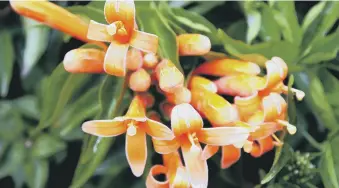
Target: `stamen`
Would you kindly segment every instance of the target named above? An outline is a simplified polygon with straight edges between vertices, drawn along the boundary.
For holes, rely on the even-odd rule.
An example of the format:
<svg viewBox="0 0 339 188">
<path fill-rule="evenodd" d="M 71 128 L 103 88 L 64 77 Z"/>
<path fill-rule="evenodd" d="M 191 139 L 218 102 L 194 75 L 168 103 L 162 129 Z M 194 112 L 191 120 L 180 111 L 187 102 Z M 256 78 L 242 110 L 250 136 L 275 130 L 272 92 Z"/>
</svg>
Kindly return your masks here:
<svg viewBox="0 0 339 188">
<path fill-rule="evenodd" d="M 287 130 L 289 133 L 290 134 L 292 135 L 296 133 L 297 129 L 296 126 L 293 125 L 286 121 L 282 120 L 277 120 L 276 122 L 280 124 L 281 125 L 285 126 Z"/>
<path fill-rule="evenodd" d="M 189 133 L 187 134 L 188 136 L 188 138 L 191 144 L 190 152 L 198 152 L 200 150 L 198 146 L 195 144 L 197 140 L 197 137 L 196 139 L 194 132 L 193 134 Z"/>
<path fill-rule="evenodd" d="M 109 25 L 106 27 L 107 32 L 111 35 L 115 35 L 117 31 L 117 27 L 115 23 L 113 23 Z"/>
<path fill-rule="evenodd" d="M 137 129 L 133 122 L 131 122 L 126 126 L 128 126 L 127 130 L 127 134 L 130 136 L 132 136 L 136 135 L 137 131 Z"/>
<path fill-rule="evenodd" d="M 276 146 L 280 146 L 284 144 L 283 143 L 275 134 L 272 134 L 273 139 L 275 140 L 275 144 Z"/>
<path fill-rule="evenodd" d="M 305 98 L 305 93 L 303 91 L 293 88 L 291 88 L 292 93 L 296 96 L 297 100 L 299 101 L 303 100 L 304 96 Z M 288 94 L 288 87 L 286 86 L 284 86 L 283 89 L 284 94 Z"/>
</svg>

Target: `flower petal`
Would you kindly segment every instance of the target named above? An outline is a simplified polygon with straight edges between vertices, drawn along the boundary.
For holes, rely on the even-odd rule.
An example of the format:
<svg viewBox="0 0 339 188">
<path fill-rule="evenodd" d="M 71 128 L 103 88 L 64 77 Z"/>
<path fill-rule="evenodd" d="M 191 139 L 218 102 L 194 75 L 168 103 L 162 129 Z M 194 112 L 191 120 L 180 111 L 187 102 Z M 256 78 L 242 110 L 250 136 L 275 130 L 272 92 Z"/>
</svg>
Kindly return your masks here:
<svg viewBox="0 0 339 188">
<path fill-rule="evenodd" d="M 139 93 L 138 95 L 141 99 L 143 101 L 144 105 L 146 108 L 150 108 L 153 107 L 154 103 L 155 103 L 155 99 L 153 95 L 151 93 L 147 92 L 142 92 L 144 93 Z"/>
<path fill-rule="evenodd" d="M 192 187 L 189 185 L 191 185 L 189 181 L 189 176 L 185 168 L 181 166 L 179 166 L 176 171 L 175 176 L 172 182 L 171 180 L 170 183 L 171 187 L 178 188 L 188 188 Z"/>
<path fill-rule="evenodd" d="M 177 35 L 178 47 L 179 51 L 179 55 L 184 56 L 203 55 L 209 52 L 211 48 L 211 44 L 210 39 L 206 36 L 199 34 L 182 34 L 178 36 Z"/>
<path fill-rule="evenodd" d="M 117 76 L 125 76 L 126 72 L 126 57 L 128 49 L 128 44 L 120 44 L 113 41 L 112 41 L 110 45 L 107 50 L 104 62 L 104 69 L 107 74 L 109 74 Z"/>
<path fill-rule="evenodd" d="M 205 89 L 211 92 L 216 93 L 218 89 L 215 83 L 213 82 L 212 81 L 200 76 L 193 76 L 190 81 L 189 87 L 191 90 L 200 89 Z"/>
<path fill-rule="evenodd" d="M 166 101 L 164 101 L 159 104 L 159 108 L 162 114 L 165 119 L 169 120 L 173 109 L 175 105 L 170 103 Z"/>
<path fill-rule="evenodd" d="M 248 97 L 240 97 L 236 96 L 234 99 L 234 104 L 235 104 L 239 114 L 241 120 L 247 121 L 247 119 L 253 115 L 256 111 L 260 110 L 261 106 L 261 98 L 259 97 L 257 92 L 254 93 L 254 94 Z"/>
<path fill-rule="evenodd" d="M 143 62 L 143 57 L 141 51 L 140 51 L 136 49 L 132 48 L 128 51 L 127 56 L 126 63 L 128 71 L 129 70 L 135 71 L 138 70 L 141 66 L 142 68 Z"/>
<path fill-rule="evenodd" d="M 206 160 L 210 158 L 215 155 L 218 151 L 219 150 L 219 146 L 206 145 L 204 149 L 203 150 L 202 155 L 202 159 Z"/>
<path fill-rule="evenodd" d="M 266 153 L 274 148 L 274 145 L 273 140 L 271 136 L 269 136 L 265 138 L 257 141 L 257 143 L 254 142 L 253 144 L 253 148 L 250 154 L 254 157 L 259 157 Z"/>
<path fill-rule="evenodd" d="M 200 144 L 199 144 L 192 146 L 187 140 L 183 143 L 182 147 L 181 147 L 186 168 L 192 187 L 197 188 L 206 188 L 208 183 L 208 169 L 206 160 L 203 160 L 201 156 L 202 154 L 202 150 Z"/>
<path fill-rule="evenodd" d="M 276 93 L 270 93 L 269 95 L 263 98 L 262 102 L 262 106 L 264 113 L 264 121 L 266 122 L 270 122 L 274 121 L 278 118 L 283 114 L 286 114 L 287 107 L 287 103 L 286 102 L 282 96 Z"/>
<path fill-rule="evenodd" d="M 126 151 L 126 157 L 133 174 L 137 177 L 140 177 L 143 173 L 145 167 L 147 156 L 147 154 L 146 133 L 141 129 L 137 129 L 137 133 L 133 136 L 128 136 L 130 135 L 126 134 L 126 147 L 125 145 Z"/>
<path fill-rule="evenodd" d="M 134 72 L 130 75 L 129 82 L 129 86 L 133 91 L 138 92 L 144 92 L 148 90 L 151 85 L 151 78 L 148 72 L 142 68 Z"/>
<path fill-rule="evenodd" d="M 134 30 L 134 34 L 130 42 L 130 45 L 133 47 L 145 52 L 150 53 L 156 53 L 158 48 L 158 36 L 148 33 L 136 30 Z"/>
<path fill-rule="evenodd" d="M 221 146 L 233 144 L 241 143 L 246 141 L 249 135 L 249 130 L 248 128 L 240 127 L 216 127 L 212 128 L 204 128 L 197 132 L 197 136 L 200 142 L 210 145 Z"/>
<path fill-rule="evenodd" d="M 167 100 L 171 103 L 175 104 L 190 103 L 191 99 L 191 94 L 190 90 L 189 90 L 185 87 L 179 87 L 181 88 L 176 88 L 173 93 L 165 93 Z"/>
<path fill-rule="evenodd" d="M 228 146 L 223 146 L 222 149 L 221 167 L 223 169 L 227 168 L 234 164 L 235 163 L 239 160 L 241 155 L 241 151 L 240 149 L 235 147 L 232 145 L 226 145 Z"/>
<path fill-rule="evenodd" d="M 257 64 L 250 62 L 242 61 L 242 60 L 223 58 L 225 59 L 222 59 L 214 60 L 210 62 L 204 63 L 198 67 L 195 71 L 195 73 L 200 74 L 205 74 L 215 76 L 221 76 L 232 75 L 242 73 L 254 75 L 256 75 L 260 73 L 260 68 Z"/>
<path fill-rule="evenodd" d="M 165 166 L 159 165 L 155 165 L 151 168 L 146 180 L 146 187 L 149 188 L 169 188 L 169 181 L 167 180 L 162 182 L 155 179 L 155 176 L 162 174 L 166 174 L 167 172 L 167 168 Z"/>
<path fill-rule="evenodd" d="M 184 83 L 184 76 L 178 69 L 170 60 L 164 59 L 157 65 L 157 66 L 155 70 L 157 78 L 159 81 L 159 87 L 164 91 L 170 93 L 174 92 L 175 87 L 176 88 L 183 87 Z"/>
<path fill-rule="evenodd" d="M 117 136 L 126 132 L 127 128 L 127 126 L 121 121 L 119 121 L 115 119 L 111 120 L 94 120 L 85 122 L 82 126 L 82 130 L 86 133 L 97 136 L 104 137 L 108 137 Z"/>
<path fill-rule="evenodd" d="M 153 69 L 157 64 L 159 61 L 157 56 L 153 53 L 148 53 L 144 55 L 143 60 L 144 61 L 143 64 L 144 67 L 149 69 Z"/>
<path fill-rule="evenodd" d="M 88 32 L 87 34 L 87 38 L 92 40 L 99 41 L 108 42 L 112 41 L 113 37 L 107 32 L 107 25 L 96 22 L 92 20 L 91 20 L 89 24 Z"/>
<path fill-rule="evenodd" d="M 102 50 L 94 49 L 84 49 L 78 48 L 80 49 L 75 49 L 68 52 L 66 54 L 63 61 L 64 67 L 66 71 L 73 73 L 102 73 L 104 72 L 103 65 L 105 54 Z"/>
<path fill-rule="evenodd" d="M 258 129 L 257 129 L 253 132 L 250 133 L 250 135 L 251 139 L 255 140 L 259 140 L 265 138 L 270 135 L 271 135 L 277 131 L 282 129 L 282 125 L 281 127 L 278 123 L 272 122 L 266 122 L 261 124 L 260 124 Z"/>
<path fill-rule="evenodd" d="M 154 138 L 160 140 L 170 140 L 174 139 L 174 135 L 170 128 L 169 128 L 165 125 L 159 122 L 154 121 L 150 119 L 148 119 L 145 124 L 144 127 L 145 130 L 147 134 L 148 134 Z"/>
<path fill-rule="evenodd" d="M 146 118 L 145 110 L 145 106 L 143 100 L 137 95 L 136 95 L 131 102 L 131 103 L 127 112 L 125 116 L 125 117 L 132 118 Z M 145 120 L 146 122 L 146 119 Z"/>
<path fill-rule="evenodd" d="M 160 154 L 169 154 L 177 150 L 180 146 L 180 144 L 176 138 L 175 138 L 171 140 L 159 140 L 152 138 L 152 140 L 154 148 L 155 151 Z"/>
</svg>

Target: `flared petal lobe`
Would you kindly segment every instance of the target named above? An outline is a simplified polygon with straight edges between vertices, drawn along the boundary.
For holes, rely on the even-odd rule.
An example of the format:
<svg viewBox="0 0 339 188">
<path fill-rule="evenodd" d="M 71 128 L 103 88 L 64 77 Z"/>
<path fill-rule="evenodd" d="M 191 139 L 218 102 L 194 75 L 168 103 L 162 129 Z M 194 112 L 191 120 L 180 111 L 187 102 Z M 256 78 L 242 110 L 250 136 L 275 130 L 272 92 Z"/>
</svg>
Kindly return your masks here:
<svg viewBox="0 0 339 188">
<path fill-rule="evenodd" d="M 91 20 L 89 24 L 87 36 L 88 39 L 97 41 L 108 42 L 112 41 L 113 39 L 112 35 L 109 34 L 107 30 L 107 25 L 96 22 L 92 20 Z"/>
<path fill-rule="evenodd" d="M 158 47 L 158 36 L 157 36 L 153 34 L 142 32 L 143 31 L 134 30 L 134 33 L 130 43 L 131 46 L 144 52 L 156 54 Z"/>
<path fill-rule="evenodd" d="M 126 133 L 126 146 L 125 144 L 126 150 L 126 157 L 133 174 L 137 177 L 140 177 L 143 173 L 145 167 L 147 156 L 146 134 L 142 129 L 141 129 L 137 129 L 136 133 L 134 136 L 130 136 Z"/>
<path fill-rule="evenodd" d="M 104 61 L 104 69 L 107 74 L 110 74 L 116 76 L 125 76 L 126 72 L 126 59 L 128 48 L 129 47 L 128 44 L 120 44 L 113 41 L 112 41 L 106 53 L 106 55 Z"/>
<path fill-rule="evenodd" d="M 256 75 L 260 73 L 260 68 L 257 64 L 250 62 L 243 61 L 234 59 L 229 59 L 225 58 L 227 59 L 222 59 L 214 60 L 210 62 L 204 63 L 198 67 L 195 71 L 196 74 L 203 74 L 215 76 L 221 76 L 232 75 L 242 73 L 253 75 Z"/>
<path fill-rule="evenodd" d="M 199 34 L 182 34 L 178 36 L 177 35 L 178 47 L 179 51 L 179 55 L 184 56 L 203 55 L 209 52 L 211 48 L 211 44 L 210 39 L 206 36 Z"/>
<path fill-rule="evenodd" d="M 68 52 L 66 54 L 63 61 L 64 67 L 66 71 L 73 73 L 104 73 L 103 63 L 104 61 L 105 54 L 106 53 L 101 50 L 95 49 L 82 49 L 78 48 L 80 49 L 75 49 Z"/>
<path fill-rule="evenodd" d="M 155 177 L 155 176 L 168 173 L 167 172 L 167 168 L 165 166 L 159 165 L 154 165 L 151 169 L 147 177 L 146 182 L 146 187 L 149 188 L 168 188 L 170 187 L 169 182 L 168 180 L 162 181 L 158 181 Z"/>
<path fill-rule="evenodd" d="M 146 111 L 144 103 L 142 99 L 142 98 L 137 95 L 136 94 L 133 99 L 125 116 L 127 118 L 135 119 L 139 119 L 141 121 L 147 121 L 146 114 L 145 110 Z"/>
<path fill-rule="evenodd" d="M 152 138 L 154 148 L 157 153 L 162 154 L 169 154 L 173 152 L 177 151 L 180 146 L 180 142 L 175 138 L 171 140 L 159 140 Z"/>
<path fill-rule="evenodd" d="M 94 120 L 85 122 L 82 126 L 82 130 L 86 133 L 97 136 L 104 137 L 108 137 L 117 136 L 126 132 L 127 128 L 127 126 L 121 121 L 116 120 L 112 119 L 114 120 Z"/>
<path fill-rule="evenodd" d="M 228 146 L 223 146 L 222 149 L 221 167 L 223 169 L 227 168 L 234 164 L 235 163 L 240 159 L 241 155 L 241 151 L 240 149 L 235 147 L 232 145 L 226 145 Z"/>
<path fill-rule="evenodd" d="M 249 136 L 249 130 L 248 128 L 240 127 L 216 127 L 214 128 L 203 128 L 199 131 L 197 132 L 197 136 L 200 142 L 210 145 L 222 146 L 227 145 L 234 144 L 238 144 L 245 143 L 245 142 Z"/>
<path fill-rule="evenodd" d="M 169 128 L 165 125 L 159 122 L 158 122 L 148 119 L 145 124 L 144 127 L 145 130 L 147 134 L 148 134 L 154 138 L 160 140 L 170 140 L 174 139 L 174 135 L 170 128 Z"/>
<path fill-rule="evenodd" d="M 69 12 L 65 9 L 53 3 L 44 0 L 40 1 L 23 1 L 11 0 L 10 3 L 12 7 L 15 11 L 21 15 L 28 17 L 43 23 L 55 29 L 59 30 L 68 34 L 78 39 L 83 41 L 88 42 L 87 36 L 88 24 L 83 20 L 77 16 Z"/>
</svg>

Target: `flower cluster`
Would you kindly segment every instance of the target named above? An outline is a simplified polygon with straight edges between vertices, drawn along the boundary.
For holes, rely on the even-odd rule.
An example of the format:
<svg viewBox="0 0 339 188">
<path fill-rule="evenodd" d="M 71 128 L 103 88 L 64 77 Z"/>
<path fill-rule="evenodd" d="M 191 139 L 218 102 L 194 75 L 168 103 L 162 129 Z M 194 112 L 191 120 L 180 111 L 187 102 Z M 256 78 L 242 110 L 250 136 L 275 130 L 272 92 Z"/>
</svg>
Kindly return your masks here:
<svg viewBox="0 0 339 188">
<path fill-rule="evenodd" d="M 194 70 L 192 75 L 186 78 L 184 74 L 168 59 L 162 59 L 156 55 L 159 38 L 155 35 L 139 31 L 135 19 L 135 6 L 132 0 L 111 0 L 105 2 L 104 13 L 107 24 L 91 21 L 88 25 L 75 16 L 48 2 L 10 2 L 15 10 L 21 14 L 34 18 L 85 41 L 97 44 L 103 48 L 75 49 L 66 54 L 63 62 L 66 70 L 72 73 L 105 73 L 116 76 L 128 76 L 129 88 L 136 93 L 125 116 L 107 120 L 94 120 L 85 122 L 82 126 L 82 130 L 89 134 L 102 137 L 111 137 L 125 134 L 126 138 L 125 149 L 128 162 L 133 174 L 138 177 L 143 174 L 147 157 L 146 134 L 152 138 L 154 150 L 163 156 L 163 165 L 156 165 L 150 170 L 146 183 L 147 187 L 207 187 L 208 181 L 208 173 L 207 160 L 214 155 L 222 148 L 221 168 L 227 168 L 236 162 L 240 158 L 242 149 L 254 157 L 258 157 L 273 149 L 275 145 L 284 144 L 275 136 L 276 131 L 286 130 L 291 134 L 296 133 L 296 127 L 285 120 L 287 115 L 287 103 L 281 94 L 287 94 L 289 89 L 283 82 L 286 78 L 288 71 L 286 63 L 280 57 L 274 57 L 266 62 L 266 75 L 262 76 L 260 67 L 255 63 L 234 59 L 226 58 L 213 60 L 202 64 Z M 176 37 L 180 56 L 204 55 L 211 50 L 211 43 L 208 37 L 198 34 L 183 34 Z M 163 115 L 170 120 L 170 128 L 161 122 L 159 114 L 154 111 L 146 112 L 155 102 L 153 95 L 147 92 L 153 83 L 166 98 L 160 105 Z M 54 17 L 48 18 L 33 15 L 40 15 L 42 7 L 46 7 L 58 14 L 66 14 L 72 23 L 79 23 L 79 27 Z M 159 174 L 166 174 L 167 180 L 163 182 L 158 181 L 153 177 Z M 291 89 L 300 101 L 305 96 L 302 91 Z M 207 119 L 212 127 L 204 127 L 203 118 Z M 220 77 L 216 80 L 206 79 L 204 75 Z M 221 95 L 226 95 L 233 99 L 232 104 Z M 103 42 L 109 43 L 108 49 Z"/>
</svg>

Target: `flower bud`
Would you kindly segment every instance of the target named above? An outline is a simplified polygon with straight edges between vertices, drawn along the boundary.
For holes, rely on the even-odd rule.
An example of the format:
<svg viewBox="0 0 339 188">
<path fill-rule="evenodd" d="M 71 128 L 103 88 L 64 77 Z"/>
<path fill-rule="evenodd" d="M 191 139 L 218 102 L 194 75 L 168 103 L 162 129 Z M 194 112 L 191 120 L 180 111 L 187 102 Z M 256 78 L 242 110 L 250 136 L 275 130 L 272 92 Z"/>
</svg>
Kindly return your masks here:
<svg viewBox="0 0 339 188">
<path fill-rule="evenodd" d="M 132 73 L 129 79 L 129 85 L 132 90 L 136 92 L 143 92 L 148 90 L 151 84 L 151 78 L 149 74 L 143 69 L 142 68 Z"/>
<path fill-rule="evenodd" d="M 191 56 L 198 55 L 196 56 L 203 55 L 209 52 L 211 48 L 211 44 L 210 39 L 206 36 L 199 34 L 182 34 L 178 36 L 177 37 L 179 51 L 179 55 L 184 56 Z"/>
</svg>

